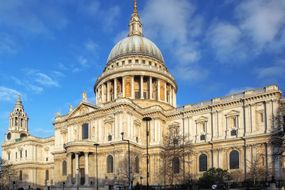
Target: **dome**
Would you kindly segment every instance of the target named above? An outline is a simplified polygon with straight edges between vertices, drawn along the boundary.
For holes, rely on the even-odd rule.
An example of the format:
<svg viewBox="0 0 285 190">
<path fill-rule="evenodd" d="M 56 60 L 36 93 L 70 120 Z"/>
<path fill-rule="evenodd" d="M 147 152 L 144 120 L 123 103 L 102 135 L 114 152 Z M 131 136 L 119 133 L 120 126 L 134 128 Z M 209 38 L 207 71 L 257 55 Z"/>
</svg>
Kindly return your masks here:
<svg viewBox="0 0 285 190">
<path fill-rule="evenodd" d="M 110 53 L 107 61 L 108 63 L 113 60 L 120 57 L 128 55 L 143 55 L 151 57 L 156 59 L 162 62 L 164 62 L 164 60 L 160 50 L 159 49 L 152 41 L 142 36 L 137 35 L 133 35 L 126 38 L 125 38 L 117 43 L 113 48 Z"/>
</svg>

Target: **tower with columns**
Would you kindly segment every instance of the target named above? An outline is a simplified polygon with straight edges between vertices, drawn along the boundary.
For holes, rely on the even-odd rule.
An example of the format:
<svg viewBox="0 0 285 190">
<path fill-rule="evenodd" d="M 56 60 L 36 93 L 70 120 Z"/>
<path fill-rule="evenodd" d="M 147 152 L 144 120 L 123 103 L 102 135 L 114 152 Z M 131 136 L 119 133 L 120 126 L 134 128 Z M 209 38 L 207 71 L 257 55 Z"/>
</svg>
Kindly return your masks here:
<svg viewBox="0 0 285 190">
<path fill-rule="evenodd" d="M 22 138 L 27 137 L 29 134 L 28 125 L 28 121 L 29 119 L 26 113 L 25 113 L 24 109 L 20 95 L 19 95 L 13 110 L 10 114 L 9 121 L 9 125 L 8 132 L 6 136 L 6 140 Z"/>
</svg>

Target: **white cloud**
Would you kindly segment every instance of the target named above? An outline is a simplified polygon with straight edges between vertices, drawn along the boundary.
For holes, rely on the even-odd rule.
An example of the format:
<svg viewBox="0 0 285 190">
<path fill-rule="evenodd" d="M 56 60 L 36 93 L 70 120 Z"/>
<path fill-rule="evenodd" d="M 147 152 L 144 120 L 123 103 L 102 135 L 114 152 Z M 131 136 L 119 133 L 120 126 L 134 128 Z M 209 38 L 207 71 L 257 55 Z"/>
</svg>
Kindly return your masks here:
<svg viewBox="0 0 285 190">
<path fill-rule="evenodd" d="M 252 0 L 250 1 L 244 1 L 238 6 L 236 10 L 237 16 L 240 22 L 240 26 L 247 36 L 249 36 L 259 49 L 271 43 L 279 42 L 280 33 L 285 30 L 284 26 L 285 22 L 285 0 Z"/>
<path fill-rule="evenodd" d="M 22 94 L 18 91 L 14 89 L 9 88 L 2 86 L 0 86 L 0 101 L 13 101 L 17 99 L 18 95 L 20 95 Z"/>
<path fill-rule="evenodd" d="M 35 80 L 37 83 L 43 86 L 58 87 L 59 87 L 59 85 L 57 81 L 53 79 L 49 76 L 43 73 L 37 72 L 39 73 L 35 73 L 35 78 L 36 76 Z"/>
<path fill-rule="evenodd" d="M 78 63 L 82 66 L 87 66 L 88 64 L 88 59 L 86 57 L 80 56 L 78 58 Z"/>
<path fill-rule="evenodd" d="M 117 23 L 120 13 L 121 15 L 121 10 L 120 6 L 114 5 L 111 6 L 107 8 L 106 7 L 102 8 L 101 5 L 100 1 L 96 0 L 98 1 L 85 1 L 88 3 L 83 3 L 80 8 L 83 14 L 87 14 L 87 15 L 91 16 L 92 19 L 98 19 L 98 21 L 102 22 L 102 26 L 104 30 L 109 32 L 112 31 L 118 22 Z"/>
<path fill-rule="evenodd" d="M 13 76 L 9 78 L 13 81 L 18 85 L 24 87 L 29 90 L 30 90 L 34 93 L 36 94 L 40 94 L 43 90 L 43 88 L 37 85 L 35 85 L 30 82 L 25 80 L 26 79 L 22 80 L 24 79 L 21 80 Z"/>
<path fill-rule="evenodd" d="M 125 38 L 128 36 L 128 30 L 125 30 L 120 32 L 115 36 L 114 43 L 116 43 Z"/>
<path fill-rule="evenodd" d="M 174 71 L 176 78 L 187 81 L 195 82 L 203 80 L 208 77 L 208 71 L 204 69 L 202 69 L 198 67 L 193 67 L 190 65 L 182 67 L 176 67 Z"/>
<path fill-rule="evenodd" d="M 236 94 L 239 93 L 250 90 L 255 89 L 252 87 L 244 87 L 240 88 L 235 88 L 230 90 L 227 94 L 228 95 Z"/>
<path fill-rule="evenodd" d="M 183 0 L 178 1 L 176 0 L 167 0 L 169 1 L 161 0 L 148 0 L 143 11 L 142 20 L 144 25 L 145 33 L 155 38 L 161 38 L 165 42 L 170 44 L 170 45 L 178 43 L 181 44 L 187 43 L 188 39 L 189 30 L 188 30 L 190 18 L 194 11 L 194 7 L 189 1 Z"/>
<path fill-rule="evenodd" d="M 30 0 L 26 2 L 15 0 L 10 0 L 8 1 L 4 0 L 0 0 L 0 25 L 12 27 L 16 29 L 20 29 L 22 34 L 35 34 L 37 35 L 42 34 L 46 35 L 46 34 L 50 35 L 54 29 L 61 29 L 66 27 L 69 21 L 67 19 L 63 14 L 64 12 L 61 7 L 61 3 L 57 3 L 57 4 L 46 1 L 44 3 L 39 1 L 34 0 Z M 36 11 L 34 10 L 36 6 Z"/>
<path fill-rule="evenodd" d="M 15 43 L 13 39 L 12 39 L 10 35 L 6 34 L 0 33 L 0 54 L 7 54 L 5 53 L 11 54 L 11 53 L 13 54 L 17 52 L 17 48 Z"/>
<path fill-rule="evenodd" d="M 264 80 L 270 79 L 283 78 L 284 81 L 285 71 L 285 60 L 279 60 L 273 65 L 266 67 L 257 68 L 256 70 L 257 76 L 260 79 L 266 79 Z"/>
<path fill-rule="evenodd" d="M 32 133 L 33 133 L 42 137 L 43 136 L 52 135 L 54 131 L 52 129 L 40 128 L 34 128 L 36 129 L 32 129 Z"/>
<path fill-rule="evenodd" d="M 92 40 L 88 40 L 86 43 L 85 41 L 84 48 L 91 53 L 95 53 L 99 46 L 93 41 Z"/>
<path fill-rule="evenodd" d="M 189 79 L 189 77 L 193 80 L 200 80 L 202 75 L 204 76 L 206 75 L 201 74 L 201 69 L 194 64 L 200 59 L 199 42 L 196 38 L 201 34 L 203 22 L 202 18 L 195 15 L 195 8 L 189 1 L 185 0 L 167 0 L 169 1 L 161 0 L 147 0 L 146 4 L 142 13 L 142 20 L 143 24 L 144 34 L 152 39 L 154 39 L 161 42 L 162 46 L 173 53 L 173 55 L 177 61 L 174 67 L 174 71 L 177 76 L 182 79 Z M 180 76 L 181 72 L 183 72 L 183 77 Z"/>
<path fill-rule="evenodd" d="M 239 28 L 229 23 L 221 22 L 215 22 L 210 28 L 206 38 L 208 42 L 209 42 L 211 47 L 215 52 L 217 59 L 222 63 L 228 63 L 232 64 L 236 63 L 240 63 L 240 61 L 246 57 L 245 48 L 244 44 L 241 42 L 242 38 L 242 34 Z"/>
</svg>

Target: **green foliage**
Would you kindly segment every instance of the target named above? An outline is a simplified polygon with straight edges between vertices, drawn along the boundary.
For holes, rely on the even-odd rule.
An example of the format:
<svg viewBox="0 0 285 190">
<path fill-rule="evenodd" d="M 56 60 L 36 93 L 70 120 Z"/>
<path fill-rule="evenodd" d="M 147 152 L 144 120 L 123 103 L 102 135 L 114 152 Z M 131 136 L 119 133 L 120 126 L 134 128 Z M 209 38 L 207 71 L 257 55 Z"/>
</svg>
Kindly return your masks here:
<svg viewBox="0 0 285 190">
<path fill-rule="evenodd" d="M 224 184 L 224 182 L 230 178 L 230 175 L 227 170 L 224 170 L 220 168 L 210 168 L 208 171 L 204 172 L 202 177 L 199 180 L 199 184 L 204 187 L 210 187 L 214 184 L 219 185 Z"/>
</svg>

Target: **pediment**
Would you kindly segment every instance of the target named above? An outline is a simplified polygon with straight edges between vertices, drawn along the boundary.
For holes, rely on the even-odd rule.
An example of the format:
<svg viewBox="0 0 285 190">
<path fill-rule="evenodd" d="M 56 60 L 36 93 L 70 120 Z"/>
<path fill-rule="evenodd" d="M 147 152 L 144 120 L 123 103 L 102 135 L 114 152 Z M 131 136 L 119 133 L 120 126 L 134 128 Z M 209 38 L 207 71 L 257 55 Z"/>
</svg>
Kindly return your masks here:
<svg viewBox="0 0 285 190">
<path fill-rule="evenodd" d="M 204 116 L 199 117 L 196 121 L 195 119 L 196 123 L 204 122 L 208 121 L 208 118 Z"/>
<path fill-rule="evenodd" d="M 234 110 L 232 110 L 226 114 L 226 117 L 235 116 L 239 115 L 240 113 L 241 112 Z"/>
<path fill-rule="evenodd" d="M 98 108 L 90 104 L 82 102 L 82 103 L 79 104 L 76 109 L 75 109 L 71 112 L 69 113 L 68 118 L 68 119 L 76 117 L 83 116 L 98 109 Z"/>
</svg>

